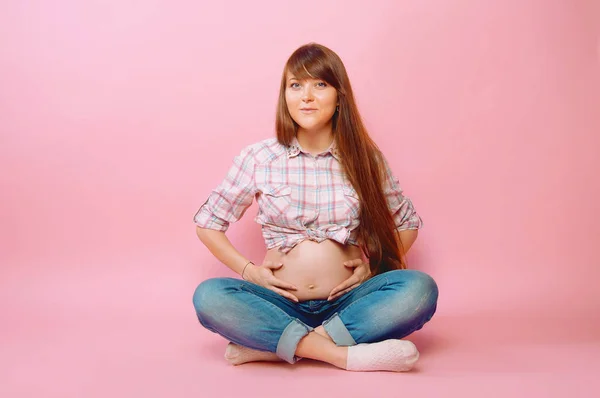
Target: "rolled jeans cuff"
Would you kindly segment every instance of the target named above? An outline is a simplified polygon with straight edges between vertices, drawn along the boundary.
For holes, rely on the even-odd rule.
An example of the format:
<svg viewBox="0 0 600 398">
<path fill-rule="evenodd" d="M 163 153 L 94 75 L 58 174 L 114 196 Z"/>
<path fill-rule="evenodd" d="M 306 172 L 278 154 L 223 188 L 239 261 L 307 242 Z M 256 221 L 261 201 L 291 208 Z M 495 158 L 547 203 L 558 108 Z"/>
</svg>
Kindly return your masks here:
<svg viewBox="0 0 600 398">
<path fill-rule="evenodd" d="M 323 326 L 325 330 L 337 346 L 352 346 L 357 344 L 353 338 L 337 313 L 323 323 Z"/>
<path fill-rule="evenodd" d="M 287 362 L 292 364 L 298 361 L 299 358 L 295 356 L 296 349 L 298 344 L 301 339 L 313 330 L 313 328 L 294 318 L 284 330 L 279 340 L 276 351 L 276 355 Z"/>
</svg>

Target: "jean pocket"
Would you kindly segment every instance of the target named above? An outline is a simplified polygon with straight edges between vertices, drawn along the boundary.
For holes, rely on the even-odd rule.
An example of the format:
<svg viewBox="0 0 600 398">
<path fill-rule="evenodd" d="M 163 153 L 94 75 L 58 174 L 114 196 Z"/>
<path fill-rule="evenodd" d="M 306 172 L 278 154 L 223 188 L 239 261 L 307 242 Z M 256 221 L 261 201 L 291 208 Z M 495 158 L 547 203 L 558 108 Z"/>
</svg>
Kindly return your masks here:
<svg viewBox="0 0 600 398">
<path fill-rule="evenodd" d="M 340 311 L 347 309 L 348 307 L 362 298 L 369 301 L 369 295 L 384 288 L 388 283 L 387 277 L 383 274 L 379 274 L 370 278 L 355 288 L 344 294 L 336 301 Z"/>
<path fill-rule="evenodd" d="M 279 294 L 271 290 L 259 285 L 249 282 L 243 283 L 240 287 L 240 289 L 266 299 L 270 299 L 285 300 L 285 298 Z"/>
</svg>

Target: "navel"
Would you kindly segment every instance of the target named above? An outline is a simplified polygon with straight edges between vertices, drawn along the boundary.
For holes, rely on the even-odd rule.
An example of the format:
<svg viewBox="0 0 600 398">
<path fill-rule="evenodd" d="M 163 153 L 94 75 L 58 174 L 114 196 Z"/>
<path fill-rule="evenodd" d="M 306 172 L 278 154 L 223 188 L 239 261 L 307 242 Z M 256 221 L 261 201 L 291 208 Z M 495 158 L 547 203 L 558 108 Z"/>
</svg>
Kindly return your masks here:
<svg viewBox="0 0 600 398">
<path fill-rule="evenodd" d="M 315 287 L 315 285 L 311 284 L 309 286 L 308 284 L 308 289 L 314 289 Z"/>
</svg>

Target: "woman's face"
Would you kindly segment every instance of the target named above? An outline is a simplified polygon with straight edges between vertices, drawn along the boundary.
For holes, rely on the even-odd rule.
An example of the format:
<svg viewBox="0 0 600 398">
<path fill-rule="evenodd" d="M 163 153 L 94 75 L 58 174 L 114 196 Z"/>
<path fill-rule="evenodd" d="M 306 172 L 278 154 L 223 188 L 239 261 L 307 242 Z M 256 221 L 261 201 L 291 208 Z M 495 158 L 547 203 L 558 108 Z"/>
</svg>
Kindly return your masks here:
<svg viewBox="0 0 600 398">
<path fill-rule="evenodd" d="M 298 80 L 293 75 L 288 72 L 287 75 L 285 95 L 288 109 L 293 119 L 302 129 L 311 131 L 320 129 L 330 123 L 336 109 L 338 96 L 336 89 L 322 80 L 314 79 Z"/>
</svg>

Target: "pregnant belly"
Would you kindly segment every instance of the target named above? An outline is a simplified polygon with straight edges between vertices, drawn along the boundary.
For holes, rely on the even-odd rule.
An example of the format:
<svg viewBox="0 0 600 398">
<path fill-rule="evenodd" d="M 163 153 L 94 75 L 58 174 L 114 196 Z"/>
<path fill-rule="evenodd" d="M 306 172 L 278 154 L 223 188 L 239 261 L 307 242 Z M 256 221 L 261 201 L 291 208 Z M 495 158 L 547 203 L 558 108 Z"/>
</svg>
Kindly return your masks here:
<svg viewBox="0 0 600 398">
<path fill-rule="evenodd" d="M 298 291 L 291 291 L 300 301 L 322 299 L 326 299 L 333 288 L 337 286 L 352 275 L 352 269 L 345 267 L 342 262 L 362 258 L 362 252 L 357 246 L 349 245 L 343 245 L 331 240 L 326 240 L 320 243 L 304 240 L 286 254 L 279 252 L 276 248 L 268 251 L 265 257 L 265 261 L 282 262 L 283 266 L 278 270 L 274 271 L 274 275 L 281 280 L 291 283 L 297 287 Z"/>
</svg>

